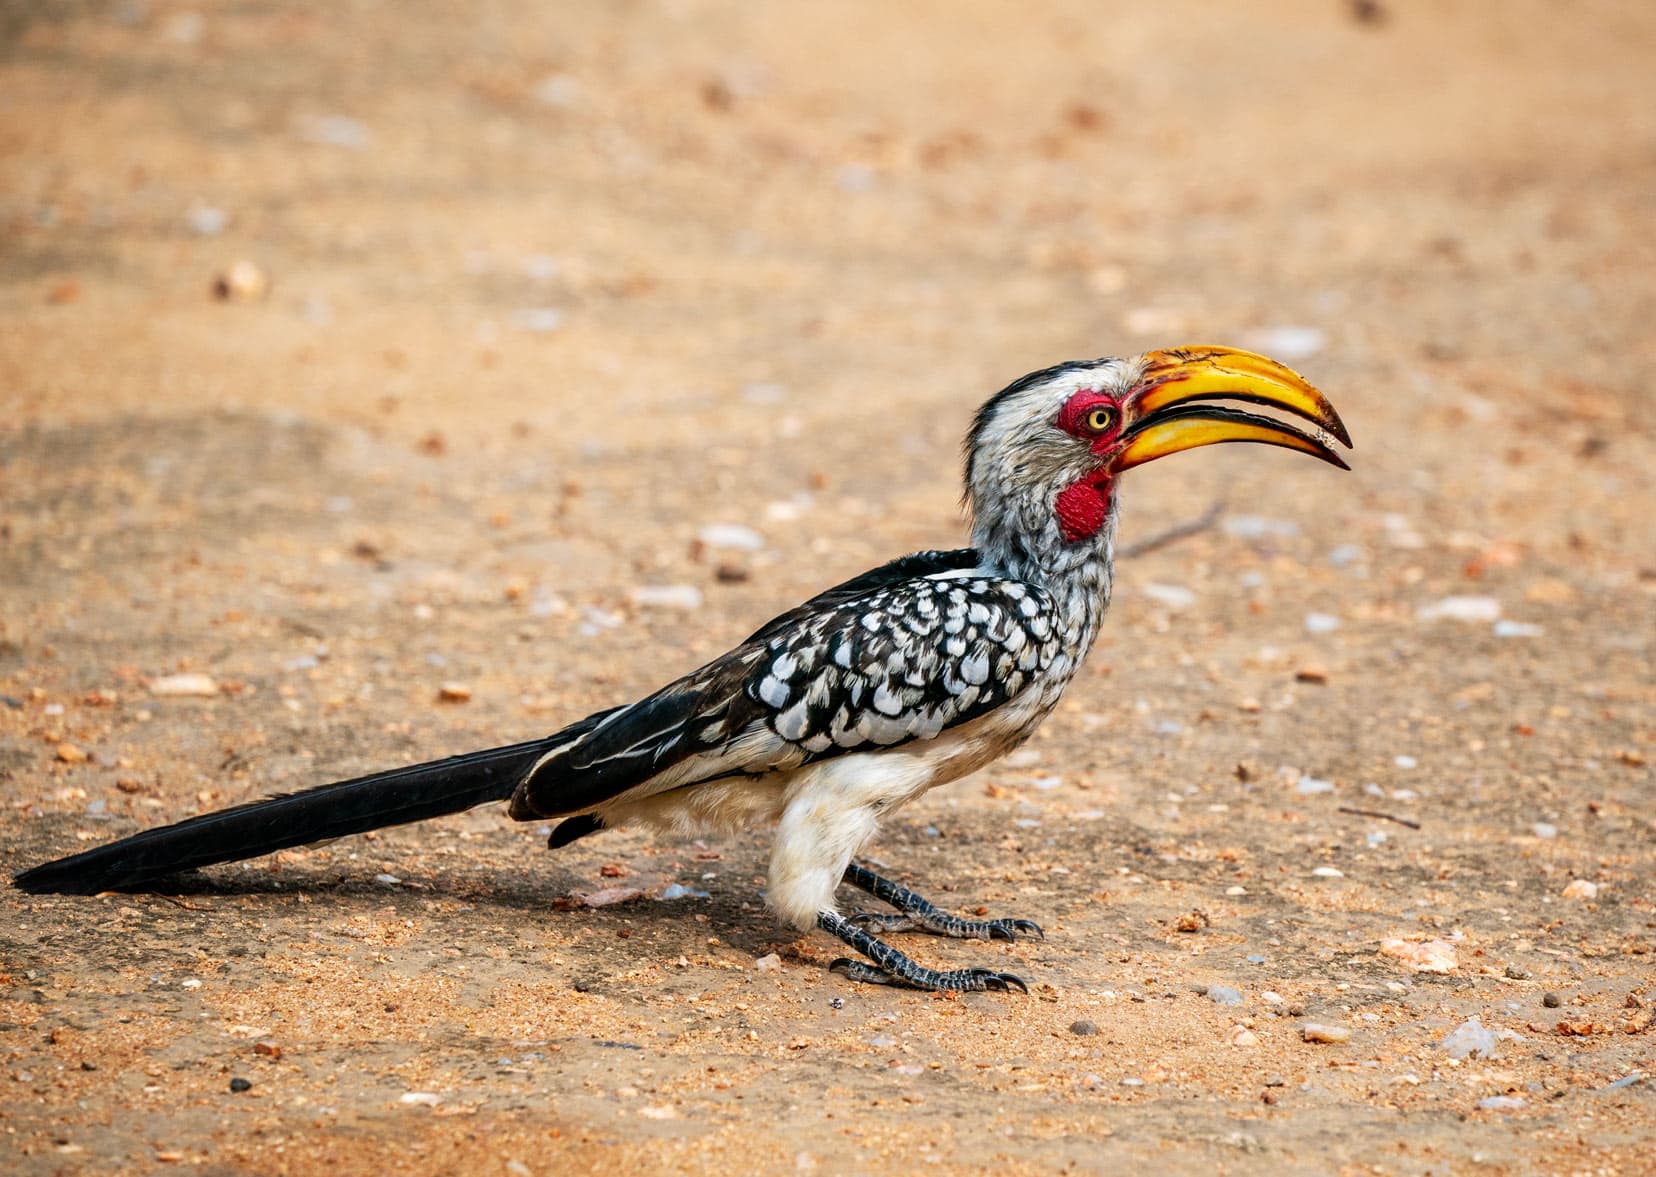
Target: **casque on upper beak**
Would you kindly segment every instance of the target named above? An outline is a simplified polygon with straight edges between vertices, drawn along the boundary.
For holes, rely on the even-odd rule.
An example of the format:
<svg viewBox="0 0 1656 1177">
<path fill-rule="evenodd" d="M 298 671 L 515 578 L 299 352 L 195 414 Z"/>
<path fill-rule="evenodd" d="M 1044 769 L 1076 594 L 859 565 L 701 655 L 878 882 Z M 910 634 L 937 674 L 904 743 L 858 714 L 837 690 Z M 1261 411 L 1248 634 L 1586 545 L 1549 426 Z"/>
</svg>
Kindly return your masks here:
<svg viewBox="0 0 1656 1177">
<path fill-rule="evenodd" d="M 1127 424 L 1110 469 L 1118 472 L 1179 451 L 1222 442 L 1247 441 L 1281 446 L 1305 452 L 1344 469 L 1350 468 L 1321 436 L 1263 415 L 1209 402 L 1228 400 L 1268 406 L 1309 421 L 1350 449 L 1350 436 L 1330 402 L 1299 374 L 1266 357 L 1238 349 L 1198 345 L 1146 353 L 1144 375 L 1125 400 Z"/>
</svg>

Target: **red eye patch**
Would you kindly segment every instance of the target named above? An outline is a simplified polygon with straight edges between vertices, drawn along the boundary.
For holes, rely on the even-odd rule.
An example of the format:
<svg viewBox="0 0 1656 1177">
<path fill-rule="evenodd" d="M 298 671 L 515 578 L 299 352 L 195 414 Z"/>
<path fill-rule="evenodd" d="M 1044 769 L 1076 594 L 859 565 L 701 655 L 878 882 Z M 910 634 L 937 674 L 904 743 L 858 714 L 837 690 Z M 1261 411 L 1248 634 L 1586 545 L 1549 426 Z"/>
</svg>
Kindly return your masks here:
<svg viewBox="0 0 1656 1177">
<path fill-rule="evenodd" d="M 1082 390 L 1072 395 L 1061 408 L 1056 424 L 1063 431 L 1078 438 L 1089 440 L 1112 435 L 1119 427 L 1120 415 L 1118 402 L 1110 396 L 1095 390 Z M 1095 414 L 1097 410 L 1107 411 L 1108 419 L 1103 429 L 1098 428 L 1099 421 Z"/>
</svg>

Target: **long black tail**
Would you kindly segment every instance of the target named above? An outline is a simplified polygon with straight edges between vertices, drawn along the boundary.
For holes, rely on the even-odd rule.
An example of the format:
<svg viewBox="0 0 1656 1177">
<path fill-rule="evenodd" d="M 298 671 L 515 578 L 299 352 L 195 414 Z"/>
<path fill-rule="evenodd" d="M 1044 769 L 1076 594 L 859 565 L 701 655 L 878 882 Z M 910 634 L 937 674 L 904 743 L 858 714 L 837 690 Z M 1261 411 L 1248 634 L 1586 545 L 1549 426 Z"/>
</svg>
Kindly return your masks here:
<svg viewBox="0 0 1656 1177">
<path fill-rule="evenodd" d="M 187 869 L 246 859 L 291 847 L 462 811 L 485 803 L 508 799 L 529 768 L 547 751 L 569 741 L 573 729 L 551 737 L 397 769 L 246 804 L 144 832 L 24 871 L 13 877 L 14 886 L 32 893 L 94 894 L 108 890 L 136 888 Z"/>
</svg>

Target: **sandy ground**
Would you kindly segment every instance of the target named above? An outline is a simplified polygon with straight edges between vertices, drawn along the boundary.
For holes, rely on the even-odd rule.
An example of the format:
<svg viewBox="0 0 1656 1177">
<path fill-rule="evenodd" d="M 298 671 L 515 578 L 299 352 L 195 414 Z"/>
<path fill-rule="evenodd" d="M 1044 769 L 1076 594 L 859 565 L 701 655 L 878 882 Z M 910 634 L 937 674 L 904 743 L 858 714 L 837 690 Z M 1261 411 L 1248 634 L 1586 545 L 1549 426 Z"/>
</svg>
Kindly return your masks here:
<svg viewBox="0 0 1656 1177">
<path fill-rule="evenodd" d="M 958 542 L 957 442 L 976 403 L 1012 377 L 1060 359 L 1194 341 L 1248 344 L 1289 358 L 1334 398 L 1358 442 L 1349 476 L 1286 453 L 1236 446 L 1179 457 L 1130 476 L 1126 543 L 1224 507 L 1215 526 L 1123 564 L 1107 634 L 1061 709 L 1025 751 L 898 814 L 870 856 L 943 904 L 1038 919 L 1048 939 L 1003 946 L 903 939 L 927 963 L 996 965 L 1031 978 L 1031 994 L 942 997 L 852 985 L 823 971 L 837 945 L 785 929 L 761 909 L 764 837 L 684 846 L 617 832 L 548 855 L 543 831 L 486 811 L 204 873 L 165 895 L 0 899 L 0 1167 L 11 1173 L 559 1173 L 951 1171 L 1013 1173 L 1651 1173 L 1656 1125 L 1651 656 L 1656 614 L 1650 377 L 1656 304 L 1656 7 L 1607 2 L 1198 4 L 202 3 L 129 0 L 0 8 L 0 858 L 7 870 L 203 809 L 408 761 L 529 737 L 666 681 L 805 595 L 895 553 Z M 1453 1030 L 1477 1017 L 1494 1054 L 1455 1058 Z M 758 550 L 707 543 L 714 525 L 752 528 Z M 641 606 L 640 586 L 676 586 L 688 609 Z M 208 675 L 208 696 L 160 694 L 175 674 Z M 1306 1041 L 1307 1022 L 1350 1032 L 1345 1042 Z"/>
</svg>

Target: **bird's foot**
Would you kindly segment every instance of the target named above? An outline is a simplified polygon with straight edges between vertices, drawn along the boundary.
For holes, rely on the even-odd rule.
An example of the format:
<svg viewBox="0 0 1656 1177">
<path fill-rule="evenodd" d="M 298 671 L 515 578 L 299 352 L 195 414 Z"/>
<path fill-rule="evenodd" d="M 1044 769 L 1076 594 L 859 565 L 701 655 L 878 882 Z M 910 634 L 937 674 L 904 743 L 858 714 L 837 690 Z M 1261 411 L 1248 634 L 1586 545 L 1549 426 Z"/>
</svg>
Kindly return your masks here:
<svg viewBox="0 0 1656 1177">
<path fill-rule="evenodd" d="M 942 911 L 918 894 L 863 867 L 852 864 L 845 869 L 843 881 L 869 893 L 897 908 L 901 914 L 860 913 L 849 918 L 849 922 L 872 934 L 881 932 L 922 931 L 951 938 L 1015 940 L 1021 938 L 1044 938 L 1044 932 L 1038 924 L 1026 919 L 965 920 Z"/>
<path fill-rule="evenodd" d="M 858 981 L 876 984 L 899 984 L 923 990 L 943 990 L 973 992 L 1017 990 L 1028 993 L 1027 983 L 1017 975 L 981 968 L 970 968 L 944 971 L 926 968 L 836 913 L 820 912 L 817 925 L 870 959 L 871 964 L 846 958 L 837 958 L 828 968 Z"/>
<path fill-rule="evenodd" d="M 1011 941 L 1021 938 L 1045 938 L 1042 929 L 1032 921 L 1013 918 L 989 920 L 967 920 L 932 909 L 932 911 L 897 914 L 874 912 L 858 913 L 848 917 L 848 922 L 872 934 L 919 931 L 950 938 L 987 940 L 1000 939 Z"/>
</svg>

